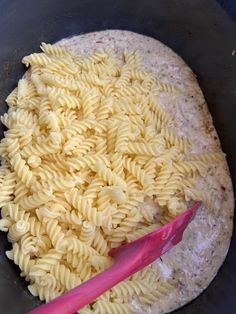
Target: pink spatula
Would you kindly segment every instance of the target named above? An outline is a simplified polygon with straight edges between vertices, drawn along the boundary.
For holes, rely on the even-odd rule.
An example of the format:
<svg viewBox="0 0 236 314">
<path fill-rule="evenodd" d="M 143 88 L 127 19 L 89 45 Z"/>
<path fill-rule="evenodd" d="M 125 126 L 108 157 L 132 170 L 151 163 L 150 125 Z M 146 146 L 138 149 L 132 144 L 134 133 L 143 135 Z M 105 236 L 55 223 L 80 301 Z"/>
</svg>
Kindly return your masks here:
<svg viewBox="0 0 236 314">
<path fill-rule="evenodd" d="M 94 300 L 99 296 L 120 282 L 154 261 L 182 240 L 183 233 L 186 228 L 201 204 L 201 202 L 197 202 L 182 214 L 169 223 L 158 229 L 132 242 L 111 250 L 109 253 L 115 260 L 114 264 L 108 269 L 82 284 L 50 302 L 39 307 L 29 312 L 28 314 L 72 314 L 76 312 L 80 309 Z"/>
</svg>

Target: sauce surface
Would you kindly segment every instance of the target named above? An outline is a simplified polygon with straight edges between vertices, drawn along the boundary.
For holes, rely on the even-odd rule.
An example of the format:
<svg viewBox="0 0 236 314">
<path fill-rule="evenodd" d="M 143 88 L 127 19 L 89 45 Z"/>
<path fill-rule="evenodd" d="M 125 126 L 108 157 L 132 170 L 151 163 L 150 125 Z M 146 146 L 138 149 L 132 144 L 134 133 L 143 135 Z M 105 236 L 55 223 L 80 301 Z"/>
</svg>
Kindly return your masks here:
<svg viewBox="0 0 236 314">
<path fill-rule="evenodd" d="M 232 230 L 233 211 L 234 205 L 231 179 L 228 170 L 227 162 L 223 161 L 217 164 L 211 173 L 199 181 L 199 185 L 205 192 L 210 188 L 214 190 L 217 197 L 212 210 L 202 207 L 185 232 L 183 241 L 156 261 L 160 266 L 163 277 L 175 279 L 176 287 L 171 293 L 159 299 L 153 306 L 148 309 L 147 313 L 158 314 L 167 313 L 182 306 L 198 296 L 212 281 L 223 262 L 228 251 Z M 142 54 L 145 65 L 162 81 L 176 85 L 181 91 L 180 95 L 166 94 L 161 95 L 161 102 L 165 108 L 175 119 L 175 125 L 180 135 L 185 134 L 194 142 L 192 152 L 199 153 L 206 152 L 210 150 L 219 150 L 220 143 L 204 98 L 195 76 L 191 70 L 180 57 L 169 48 L 155 39 L 127 31 L 111 30 L 98 32 L 85 34 L 61 40 L 58 44 L 63 45 L 70 49 L 83 55 L 91 54 L 95 50 L 108 47 L 114 48 L 118 52 L 124 49 L 133 50 L 139 50 Z M 133 300 L 137 313 L 143 313 L 138 303 Z M 150 204 L 143 204 L 143 206 L 150 206 Z"/>
</svg>

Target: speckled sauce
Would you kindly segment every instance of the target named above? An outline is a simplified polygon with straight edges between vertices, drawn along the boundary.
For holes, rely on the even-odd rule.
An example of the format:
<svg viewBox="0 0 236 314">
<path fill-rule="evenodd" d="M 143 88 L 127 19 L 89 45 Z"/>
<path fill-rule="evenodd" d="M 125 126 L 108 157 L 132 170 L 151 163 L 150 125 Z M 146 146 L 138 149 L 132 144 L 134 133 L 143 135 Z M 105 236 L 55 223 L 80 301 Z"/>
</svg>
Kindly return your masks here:
<svg viewBox="0 0 236 314">
<path fill-rule="evenodd" d="M 218 194 L 212 211 L 203 207 L 198 212 L 195 218 L 190 224 L 184 234 L 184 240 L 156 261 L 161 267 L 162 276 L 175 279 L 176 288 L 169 294 L 161 298 L 145 312 L 155 314 L 167 313 L 182 306 L 198 296 L 209 284 L 217 273 L 224 260 L 228 250 L 232 231 L 233 207 L 234 207 L 232 187 L 226 160 L 217 164 L 211 173 L 199 182 L 199 186 L 206 191 L 211 187 Z M 139 50 L 143 56 L 145 65 L 163 82 L 174 84 L 182 91 L 179 95 L 163 93 L 160 100 L 165 109 L 175 118 L 175 126 L 179 134 L 188 136 L 194 144 L 192 151 L 197 153 L 220 149 L 220 145 L 206 102 L 194 74 L 181 58 L 170 49 L 155 39 L 127 31 L 112 30 L 84 34 L 61 40 L 58 44 L 67 46 L 71 50 L 86 56 L 96 50 L 107 47 L 114 48 L 118 53 L 124 49 Z M 143 313 L 138 304 L 133 301 L 138 313 Z"/>
</svg>

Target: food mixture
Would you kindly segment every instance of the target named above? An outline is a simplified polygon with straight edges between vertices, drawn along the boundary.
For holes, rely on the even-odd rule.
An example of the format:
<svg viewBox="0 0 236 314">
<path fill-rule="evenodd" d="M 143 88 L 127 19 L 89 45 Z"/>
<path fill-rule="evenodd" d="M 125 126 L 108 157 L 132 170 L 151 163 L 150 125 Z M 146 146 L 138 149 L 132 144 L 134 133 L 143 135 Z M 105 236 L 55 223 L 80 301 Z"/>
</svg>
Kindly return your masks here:
<svg viewBox="0 0 236 314">
<path fill-rule="evenodd" d="M 232 231 L 233 207 L 233 191 L 227 165 L 203 95 L 191 70 L 173 51 L 155 39 L 127 31 L 109 30 L 65 38 L 55 45 L 42 44 L 43 53 L 26 56 L 22 62 L 31 67 L 13 92 L 8 96 L 9 112 L 0 119 L 8 128 L 0 145 L 0 152 L 2 156 L 0 203 L 2 214 L 0 229 L 8 233 L 8 239 L 13 245 L 13 249 L 5 254 L 21 268 L 21 273 L 30 283 L 28 287 L 31 293 L 43 300 L 48 301 L 94 276 L 112 264 L 112 260 L 107 254 L 109 249 L 134 240 L 168 222 L 186 209 L 192 201 L 201 200 L 203 205 L 185 232 L 183 241 L 164 255 L 154 263 L 106 293 L 79 313 L 167 313 L 187 303 L 199 295 L 213 279 L 227 254 Z"/>
</svg>

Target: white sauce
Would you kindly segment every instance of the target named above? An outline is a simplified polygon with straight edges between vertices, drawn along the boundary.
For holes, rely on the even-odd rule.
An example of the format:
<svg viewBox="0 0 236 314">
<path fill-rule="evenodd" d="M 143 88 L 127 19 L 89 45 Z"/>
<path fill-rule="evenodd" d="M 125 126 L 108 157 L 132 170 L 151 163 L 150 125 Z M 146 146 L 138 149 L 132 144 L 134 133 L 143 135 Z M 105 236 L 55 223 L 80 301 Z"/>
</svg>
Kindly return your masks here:
<svg viewBox="0 0 236 314">
<path fill-rule="evenodd" d="M 213 211 L 203 208 L 198 213 L 185 232 L 183 241 L 164 255 L 161 261 L 157 261 L 161 268 L 163 277 L 173 277 L 178 287 L 168 295 L 159 299 L 154 305 L 145 312 L 154 314 L 166 313 L 186 304 L 199 295 L 209 284 L 217 273 L 227 253 L 232 232 L 233 204 L 233 197 L 232 186 L 226 162 L 221 162 L 215 168 L 213 174 L 208 176 L 198 183 L 206 191 L 212 186 L 217 192 L 217 197 Z M 86 55 L 100 48 L 111 47 L 115 48 L 118 52 L 126 47 L 130 50 L 140 50 L 143 55 L 146 66 L 154 72 L 161 81 L 177 85 L 183 91 L 179 96 L 167 94 L 161 96 L 161 102 L 164 106 L 175 119 L 178 132 L 191 138 L 194 143 L 193 152 L 203 152 L 218 148 L 220 144 L 203 96 L 193 73 L 183 60 L 170 49 L 158 41 L 145 36 L 125 31 L 109 30 L 81 35 L 60 41 L 59 45 L 64 45 L 76 52 Z M 137 309 L 137 313 L 143 313 L 135 299 L 133 302 Z"/>
<path fill-rule="evenodd" d="M 162 276 L 168 279 L 172 277 L 172 269 L 169 267 L 163 262 L 159 260 L 157 261 L 159 262 L 157 262 L 161 270 L 162 274 Z"/>
</svg>

